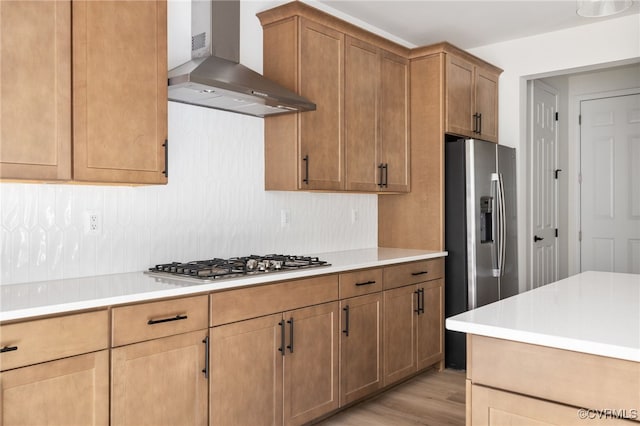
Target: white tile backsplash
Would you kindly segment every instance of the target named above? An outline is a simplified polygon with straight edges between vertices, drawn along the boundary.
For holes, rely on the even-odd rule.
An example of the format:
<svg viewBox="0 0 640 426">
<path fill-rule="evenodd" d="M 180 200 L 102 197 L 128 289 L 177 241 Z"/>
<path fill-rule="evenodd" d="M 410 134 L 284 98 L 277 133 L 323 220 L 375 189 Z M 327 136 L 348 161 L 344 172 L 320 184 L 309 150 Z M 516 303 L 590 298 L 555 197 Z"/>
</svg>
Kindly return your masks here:
<svg viewBox="0 0 640 426">
<path fill-rule="evenodd" d="M 264 191 L 264 166 L 263 119 L 169 102 L 169 185 L 132 187 L 77 185 L 0 183 L 0 269 L 0 284 L 4 284 L 144 270 L 156 263 L 279 252 L 298 254 L 370 247 L 377 246 L 377 200 L 376 195 Z M 86 210 L 98 211 L 103 219 L 101 235 L 86 235 L 84 224 Z M 289 210 L 289 225 L 281 226 L 281 210 Z M 358 220 L 352 224 L 351 210 L 358 211 Z"/>
</svg>

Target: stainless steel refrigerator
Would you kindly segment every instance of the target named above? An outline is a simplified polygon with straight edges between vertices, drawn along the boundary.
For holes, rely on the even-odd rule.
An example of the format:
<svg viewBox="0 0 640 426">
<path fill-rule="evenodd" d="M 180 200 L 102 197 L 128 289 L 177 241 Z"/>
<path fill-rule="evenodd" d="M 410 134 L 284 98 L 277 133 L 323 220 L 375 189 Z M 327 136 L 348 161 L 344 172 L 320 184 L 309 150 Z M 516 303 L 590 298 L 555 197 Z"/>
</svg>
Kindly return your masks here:
<svg viewBox="0 0 640 426">
<path fill-rule="evenodd" d="M 515 149 L 476 139 L 455 139 L 445 141 L 445 247 L 448 252 L 445 262 L 446 283 L 445 288 L 445 316 L 448 317 L 518 294 L 516 188 Z M 445 363 L 448 368 L 466 369 L 466 334 L 447 330 L 445 336 Z"/>
</svg>

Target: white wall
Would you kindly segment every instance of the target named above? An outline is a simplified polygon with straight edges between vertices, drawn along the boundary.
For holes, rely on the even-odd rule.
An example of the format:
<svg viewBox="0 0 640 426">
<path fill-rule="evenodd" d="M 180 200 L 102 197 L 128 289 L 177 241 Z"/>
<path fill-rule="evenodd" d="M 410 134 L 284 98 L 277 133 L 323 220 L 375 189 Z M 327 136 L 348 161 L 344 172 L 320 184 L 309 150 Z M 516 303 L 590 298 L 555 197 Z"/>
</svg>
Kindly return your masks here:
<svg viewBox="0 0 640 426">
<path fill-rule="evenodd" d="M 499 131 L 500 143 L 517 147 L 518 182 L 519 252 L 520 285 L 522 290 L 529 288 L 526 276 L 526 240 L 521 236 L 526 235 L 526 186 L 527 166 L 523 148 L 526 140 L 526 80 L 604 67 L 639 61 L 640 57 L 640 28 L 638 15 L 630 15 L 619 18 L 603 21 L 563 30 L 486 46 L 473 49 L 470 52 L 504 69 L 500 81 L 499 112 L 500 120 Z"/>
<path fill-rule="evenodd" d="M 298 254 L 377 246 L 377 199 L 375 195 L 277 192 L 264 192 L 263 119 L 169 102 L 170 177 L 168 185 L 151 187 L 84 186 L 75 185 L 0 183 L 0 284 L 143 270 L 159 262 L 270 253 L 274 252 Z M 260 72 L 262 61 L 262 34 L 254 9 L 242 7 L 242 61 Z M 88 210 L 96 210 L 102 213 L 103 231 L 99 236 L 85 235 L 84 230 L 84 212 Z M 290 213 L 290 224 L 282 228 L 280 223 L 281 209 Z M 358 222 L 351 223 L 351 210 L 358 210 Z M 249 2 L 256 7 L 264 7 L 264 2 Z M 173 52 L 172 60 L 179 60 L 181 54 Z"/>
</svg>

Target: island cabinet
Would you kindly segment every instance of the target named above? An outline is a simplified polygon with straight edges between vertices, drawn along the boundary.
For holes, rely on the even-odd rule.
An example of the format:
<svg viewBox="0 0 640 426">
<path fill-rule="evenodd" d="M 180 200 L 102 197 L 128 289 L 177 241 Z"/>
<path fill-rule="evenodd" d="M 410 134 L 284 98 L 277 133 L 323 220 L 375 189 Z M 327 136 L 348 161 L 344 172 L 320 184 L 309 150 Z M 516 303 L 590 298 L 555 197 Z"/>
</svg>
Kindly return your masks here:
<svg viewBox="0 0 640 426">
<path fill-rule="evenodd" d="M 204 425 L 208 424 L 208 367 L 207 363 L 209 346 L 208 329 L 208 295 L 117 307 L 112 309 L 111 391 L 111 425 L 174 425 L 179 424 Z"/>
<path fill-rule="evenodd" d="M 369 395 L 383 387 L 382 371 L 382 268 L 376 268 L 340 274 L 339 278 L 340 288 L 341 333 L 340 348 L 340 402 L 341 406 L 345 405 Z"/>
<path fill-rule="evenodd" d="M 589 422 L 608 425 L 640 425 L 640 366 L 637 362 L 477 335 L 467 334 L 467 411 L 466 422 L 468 426 L 502 424 L 535 425 L 582 425 Z"/>
<path fill-rule="evenodd" d="M 385 386 L 407 377 L 424 368 L 437 364 L 442 368 L 444 349 L 443 295 L 444 289 L 444 263 L 442 259 L 434 259 L 393 266 L 384 268 L 383 276 L 384 318 L 383 330 L 384 338 L 384 364 L 383 373 Z"/>
<path fill-rule="evenodd" d="M 263 71 L 265 76 L 314 102 L 317 109 L 313 111 L 268 117 L 265 120 L 265 186 L 268 190 L 389 191 L 409 191 L 408 152 L 408 49 L 404 48 L 300 2 L 292 2 L 257 14 L 263 27 L 264 61 Z"/>
<path fill-rule="evenodd" d="M 167 105 L 166 1 L 125 2 L 117 1 L 92 2 L 55 0 L 46 2 L 30 1 L 1 1 L 0 6 L 0 60 L 13 66 L 3 68 L 0 74 L 0 95 L 2 99 L 0 115 L 0 178 L 22 180 L 48 180 L 138 184 L 166 183 Z"/>
<path fill-rule="evenodd" d="M 219 292 L 211 295 L 211 334 L 212 342 L 210 350 L 210 421 L 212 425 L 240 425 L 244 424 L 295 425 L 306 423 L 339 407 L 339 311 L 337 274 Z"/>
<path fill-rule="evenodd" d="M 347 190 L 409 192 L 409 166 L 408 162 L 409 148 L 408 122 L 409 68 L 407 59 L 347 35 L 346 41 L 345 78 L 345 140 L 346 184 Z"/>
<path fill-rule="evenodd" d="M 60 424 L 109 425 L 109 326 L 107 309 L 91 312 L 5 324 L 0 324 L 0 425 L 24 424 Z"/>
</svg>

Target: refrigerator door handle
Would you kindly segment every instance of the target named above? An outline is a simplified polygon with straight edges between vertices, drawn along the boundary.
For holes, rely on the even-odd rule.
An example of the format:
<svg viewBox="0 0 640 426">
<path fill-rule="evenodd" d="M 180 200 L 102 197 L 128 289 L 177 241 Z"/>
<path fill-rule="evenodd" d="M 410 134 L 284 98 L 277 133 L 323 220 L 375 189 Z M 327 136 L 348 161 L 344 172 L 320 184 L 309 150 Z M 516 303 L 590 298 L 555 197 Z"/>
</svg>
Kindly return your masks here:
<svg viewBox="0 0 640 426">
<path fill-rule="evenodd" d="M 498 247 L 498 262 L 499 276 L 504 276 L 504 272 L 506 252 L 506 217 L 503 176 L 500 172 L 498 175 L 498 239 L 499 242 Z"/>
<path fill-rule="evenodd" d="M 493 201 L 495 205 L 494 208 L 494 219 L 495 223 L 492 232 L 493 247 L 492 260 L 492 277 L 500 277 L 500 267 L 501 263 L 500 252 L 501 254 L 500 245 L 500 234 L 501 236 L 500 227 L 501 222 L 500 219 L 500 178 L 498 173 L 491 173 L 492 195 Z"/>
</svg>

